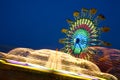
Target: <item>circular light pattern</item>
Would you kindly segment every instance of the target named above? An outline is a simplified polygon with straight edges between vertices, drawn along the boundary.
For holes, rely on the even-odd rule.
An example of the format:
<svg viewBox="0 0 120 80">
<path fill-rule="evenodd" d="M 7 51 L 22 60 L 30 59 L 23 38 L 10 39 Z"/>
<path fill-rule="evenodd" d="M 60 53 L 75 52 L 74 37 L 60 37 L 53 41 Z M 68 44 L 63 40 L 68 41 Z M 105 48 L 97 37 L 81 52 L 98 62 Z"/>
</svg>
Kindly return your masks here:
<svg viewBox="0 0 120 80">
<path fill-rule="evenodd" d="M 99 40 L 99 35 L 100 37 L 101 32 L 105 32 L 109 31 L 109 28 L 107 27 L 100 28 L 98 27 L 99 22 L 105 19 L 106 18 L 102 15 L 101 14 L 99 15 L 95 18 L 94 16 L 97 11 L 97 10 L 93 8 L 89 10 L 84 8 L 83 7 L 80 14 L 78 11 L 77 11 L 73 13 L 73 15 L 75 19 L 75 21 L 73 21 L 69 19 L 67 19 L 67 21 L 69 24 L 69 29 L 62 29 L 62 32 L 66 34 L 66 37 L 64 39 L 60 39 L 59 42 L 64 44 L 64 48 L 60 49 L 63 51 L 69 54 L 77 55 L 77 56 L 81 58 L 83 57 L 85 58 L 90 56 L 87 54 L 81 54 L 87 51 L 89 51 L 89 52 L 93 50 L 88 47 L 101 45 L 105 44 L 105 45 L 109 44 L 109 43 Z"/>
</svg>

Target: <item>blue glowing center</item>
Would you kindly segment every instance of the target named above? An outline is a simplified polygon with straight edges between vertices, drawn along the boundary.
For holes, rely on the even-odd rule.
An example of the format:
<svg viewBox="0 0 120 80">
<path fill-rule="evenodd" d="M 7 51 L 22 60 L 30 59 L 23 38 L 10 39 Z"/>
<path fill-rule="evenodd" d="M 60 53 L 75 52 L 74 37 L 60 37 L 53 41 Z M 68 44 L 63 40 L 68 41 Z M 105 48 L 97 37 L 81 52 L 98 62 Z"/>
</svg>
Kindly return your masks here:
<svg viewBox="0 0 120 80">
<path fill-rule="evenodd" d="M 72 49 L 75 55 L 76 54 L 80 54 L 88 45 L 89 36 L 87 31 L 83 29 L 78 29 L 80 30 L 77 30 L 73 36 L 73 40 L 72 43 L 73 41 Z"/>
</svg>

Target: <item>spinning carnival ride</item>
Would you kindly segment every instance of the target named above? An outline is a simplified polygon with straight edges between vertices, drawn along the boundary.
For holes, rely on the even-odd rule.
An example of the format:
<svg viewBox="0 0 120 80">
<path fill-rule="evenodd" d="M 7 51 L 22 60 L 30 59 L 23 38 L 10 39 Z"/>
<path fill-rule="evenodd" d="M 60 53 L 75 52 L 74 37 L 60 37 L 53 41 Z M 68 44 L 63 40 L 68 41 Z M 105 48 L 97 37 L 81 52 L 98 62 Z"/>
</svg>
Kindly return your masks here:
<svg viewBox="0 0 120 80">
<path fill-rule="evenodd" d="M 96 17 L 95 16 L 95 15 L 97 11 L 95 8 L 93 8 L 89 10 L 85 8 L 82 8 L 81 13 L 80 13 L 77 11 L 74 12 L 73 15 L 75 19 L 75 21 L 73 21 L 69 19 L 67 19 L 67 21 L 69 24 L 69 29 L 62 29 L 61 31 L 66 34 L 66 37 L 64 39 L 60 39 L 59 42 L 63 44 L 64 44 L 64 48 L 61 49 L 61 51 L 66 52 L 66 53 L 74 55 L 74 56 L 86 59 L 89 59 L 91 54 L 93 54 L 94 50 L 91 48 L 89 47 L 94 46 L 111 46 L 111 44 L 107 42 L 100 40 L 99 39 L 100 34 L 103 32 L 107 32 L 111 29 L 109 28 L 105 26 L 104 26 L 100 28 L 99 29 L 99 24 L 102 20 L 106 20 L 105 19 L 104 15 L 101 14 Z M 84 53 L 86 52 L 90 52 L 91 53 L 89 54 Z"/>
</svg>

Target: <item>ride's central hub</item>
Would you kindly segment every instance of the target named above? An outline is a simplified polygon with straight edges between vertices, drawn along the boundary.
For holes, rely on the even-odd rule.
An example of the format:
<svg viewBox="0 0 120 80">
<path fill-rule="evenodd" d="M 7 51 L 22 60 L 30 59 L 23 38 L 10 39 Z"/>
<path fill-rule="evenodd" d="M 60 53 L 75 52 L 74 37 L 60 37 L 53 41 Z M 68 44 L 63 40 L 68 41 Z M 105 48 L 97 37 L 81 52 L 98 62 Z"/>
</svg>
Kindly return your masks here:
<svg viewBox="0 0 120 80">
<path fill-rule="evenodd" d="M 76 40 L 77 45 L 80 41 L 80 39 L 78 37 Z"/>
</svg>

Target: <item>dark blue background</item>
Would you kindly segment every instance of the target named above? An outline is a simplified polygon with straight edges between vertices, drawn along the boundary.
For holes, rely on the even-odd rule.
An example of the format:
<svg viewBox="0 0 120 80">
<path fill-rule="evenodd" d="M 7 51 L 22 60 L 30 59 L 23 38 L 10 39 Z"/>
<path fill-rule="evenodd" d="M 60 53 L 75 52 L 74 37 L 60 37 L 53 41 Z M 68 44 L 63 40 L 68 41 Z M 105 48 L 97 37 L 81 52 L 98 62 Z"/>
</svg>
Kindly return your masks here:
<svg viewBox="0 0 120 80">
<path fill-rule="evenodd" d="M 102 40 L 108 41 L 108 42 L 112 43 L 112 47 L 110 48 L 115 48 L 120 49 L 119 45 L 120 45 L 119 41 L 120 41 L 120 16 L 120 4 L 119 0 L 0 0 L 0 48 L 2 51 L 6 51 L 12 48 L 17 47 L 26 47 L 36 49 L 48 48 L 51 49 L 61 48 L 63 46 L 62 45 L 58 43 L 58 39 L 64 37 L 64 35 L 60 32 L 62 28 L 68 28 L 68 25 L 66 21 L 67 18 L 73 19 L 73 17 L 72 15 L 74 11 L 78 10 L 80 11 L 82 7 L 90 9 L 90 8 L 94 8 L 98 9 L 98 14 L 101 13 L 105 15 L 106 16 L 106 20 L 101 23 L 101 25 L 106 25 L 110 27 L 111 31 L 102 35 L 101 36 Z"/>
</svg>

